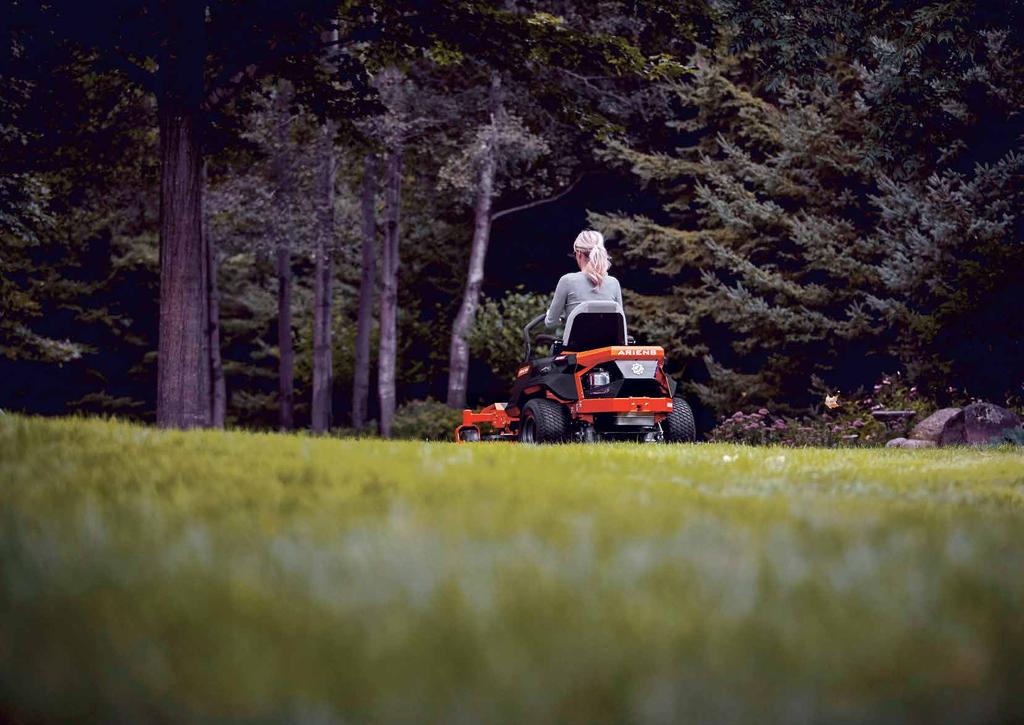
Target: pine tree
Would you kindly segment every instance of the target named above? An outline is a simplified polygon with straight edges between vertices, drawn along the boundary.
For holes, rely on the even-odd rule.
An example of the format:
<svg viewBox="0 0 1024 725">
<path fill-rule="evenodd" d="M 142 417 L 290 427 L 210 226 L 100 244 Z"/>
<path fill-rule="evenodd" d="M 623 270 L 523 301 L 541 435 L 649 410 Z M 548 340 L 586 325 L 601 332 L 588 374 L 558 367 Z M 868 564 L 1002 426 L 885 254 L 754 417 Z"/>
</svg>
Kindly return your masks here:
<svg viewBox="0 0 1024 725">
<path fill-rule="evenodd" d="M 1020 371 L 1020 350 L 993 321 L 992 305 L 1011 305 L 1009 265 L 1021 260 L 1019 141 L 998 124 L 1014 117 L 1021 98 L 1016 39 L 1009 28 L 989 27 L 980 34 L 987 42 L 964 51 L 944 44 L 936 32 L 927 53 L 915 48 L 916 36 L 876 39 L 863 54 L 816 59 L 762 85 L 750 82 L 758 51 L 694 55 L 691 76 L 675 88 L 685 114 L 674 125 L 680 132 L 681 148 L 669 154 L 611 146 L 609 154 L 626 162 L 643 182 L 667 194 L 661 218 L 595 214 L 593 223 L 619 237 L 633 260 L 653 260 L 652 270 L 666 279 L 672 292 L 639 302 L 646 336 L 667 341 L 673 354 L 690 363 L 702 356 L 709 375 L 691 388 L 719 412 L 764 402 L 795 410 L 809 404 L 823 387 L 867 385 L 880 370 L 901 365 L 933 389 L 949 384 L 976 389 L 987 384 L 972 361 L 986 348 L 987 370 Z M 991 148 L 994 141 L 1004 149 L 990 164 L 965 164 Z M 989 392 L 1003 392 L 1020 382 L 1005 372 Z M 967 344 L 968 320 L 987 337 Z M 907 132 L 912 128 L 928 128 L 926 144 Z M 976 134 L 995 125 L 998 136 L 982 140 Z M 893 106 L 896 88 L 913 103 Z"/>
</svg>

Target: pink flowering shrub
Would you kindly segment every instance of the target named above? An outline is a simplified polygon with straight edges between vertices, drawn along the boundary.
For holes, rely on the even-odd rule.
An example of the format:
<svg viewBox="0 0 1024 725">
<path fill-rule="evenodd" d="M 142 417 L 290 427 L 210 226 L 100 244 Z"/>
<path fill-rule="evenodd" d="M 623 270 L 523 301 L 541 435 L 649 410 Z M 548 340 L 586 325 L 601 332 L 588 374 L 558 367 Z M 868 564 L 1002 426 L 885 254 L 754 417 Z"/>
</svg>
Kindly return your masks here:
<svg viewBox="0 0 1024 725">
<path fill-rule="evenodd" d="M 934 410 L 936 406 L 919 394 L 916 387 L 907 385 L 899 373 L 885 376 L 869 391 L 861 391 L 854 398 L 846 399 L 840 394 L 838 407 L 830 409 L 822 405 L 806 416 L 794 417 L 773 414 L 767 407 L 751 412 L 737 411 L 720 423 L 709 435 L 709 440 L 717 442 L 732 442 L 759 445 L 773 444 L 791 446 L 882 446 L 892 438 L 905 435 L 913 424 Z M 898 410 L 913 411 L 914 415 L 885 424 L 871 414 L 880 410 Z"/>
</svg>

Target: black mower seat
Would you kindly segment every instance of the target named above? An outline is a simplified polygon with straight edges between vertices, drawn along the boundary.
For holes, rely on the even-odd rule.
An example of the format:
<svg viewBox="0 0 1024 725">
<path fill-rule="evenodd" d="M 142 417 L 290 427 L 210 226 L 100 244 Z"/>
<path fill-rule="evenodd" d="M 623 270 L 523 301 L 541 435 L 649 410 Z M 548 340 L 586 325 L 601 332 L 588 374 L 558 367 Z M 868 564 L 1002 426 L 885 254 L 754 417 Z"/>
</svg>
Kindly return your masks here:
<svg viewBox="0 0 1024 725">
<path fill-rule="evenodd" d="M 564 328 L 562 349 L 570 351 L 579 352 L 604 347 L 626 345 L 628 340 L 626 318 L 620 305 L 616 302 L 604 300 L 595 300 L 581 303 L 569 314 Z"/>
</svg>

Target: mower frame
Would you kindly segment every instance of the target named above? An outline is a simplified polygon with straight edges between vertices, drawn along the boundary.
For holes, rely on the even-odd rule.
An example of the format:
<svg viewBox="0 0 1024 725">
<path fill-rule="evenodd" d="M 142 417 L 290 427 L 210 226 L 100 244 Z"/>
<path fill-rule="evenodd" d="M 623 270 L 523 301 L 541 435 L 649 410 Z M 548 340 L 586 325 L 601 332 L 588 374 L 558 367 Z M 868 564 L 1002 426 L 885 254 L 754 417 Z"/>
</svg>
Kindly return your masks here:
<svg viewBox="0 0 1024 725">
<path fill-rule="evenodd" d="M 552 356 L 534 358 L 530 331 L 545 319 L 541 314 L 529 322 L 523 330 L 526 361 L 519 367 L 508 402 L 489 405 L 478 412 L 464 409 L 461 424 L 455 429 L 455 440 L 460 443 L 484 440 L 519 441 L 524 407 L 531 399 L 549 400 L 563 407 L 568 416 L 566 441 L 589 442 L 603 438 L 660 441 L 666 439 L 662 425 L 681 404 L 685 409 L 678 414 L 687 416 L 692 430 L 692 413 L 684 400 L 676 398 L 677 384 L 664 370 L 665 354 L 661 346 L 635 345 L 633 339 L 626 336 L 627 345 L 611 345 L 583 351 L 562 350 L 560 339 L 547 335 L 539 335 L 536 341 L 553 344 Z M 599 395 L 588 383 L 588 376 L 596 370 L 618 375 L 616 390 L 624 389 L 626 380 L 641 381 L 648 395 Z M 480 426 L 491 428 L 486 436 Z"/>
</svg>

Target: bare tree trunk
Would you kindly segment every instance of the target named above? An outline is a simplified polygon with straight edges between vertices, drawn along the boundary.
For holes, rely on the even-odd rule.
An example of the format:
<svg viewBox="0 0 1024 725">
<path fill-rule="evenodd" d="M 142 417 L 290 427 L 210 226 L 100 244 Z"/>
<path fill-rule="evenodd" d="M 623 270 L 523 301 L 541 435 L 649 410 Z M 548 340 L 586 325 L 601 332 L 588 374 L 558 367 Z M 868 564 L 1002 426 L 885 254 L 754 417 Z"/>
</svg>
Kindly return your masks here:
<svg viewBox="0 0 1024 725">
<path fill-rule="evenodd" d="M 162 427 L 186 428 L 208 426 L 210 419 L 210 382 L 208 280 L 208 258 L 202 234 L 202 156 L 197 127 L 199 120 L 197 88 L 201 96 L 203 81 L 203 9 L 199 3 L 187 2 L 173 9 L 169 18 L 170 44 L 160 71 L 162 88 L 158 101 L 161 168 L 160 256 L 160 299 L 157 396 L 157 424 Z"/>
<path fill-rule="evenodd" d="M 380 335 L 378 380 L 380 407 L 380 433 L 385 438 L 391 437 L 396 401 L 395 377 L 397 350 L 397 291 L 400 262 L 399 247 L 400 197 L 402 181 L 402 149 L 397 147 L 390 150 L 386 168 L 385 211 L 385 229 L 381 276 L 380 315 Z"/>
<path fill-rule="evenodd" d="M 226 390 L 220 344 L 219 306 L 220 300 L 218 279 L 219 261 L 215 243 L 208 231 L 208 223 L 205 202 L 203 208 L 202 232 L 208 255 L 209 341 L 211 380 L 211 425 L 216 428 L 224 429 L 226 414 Z M 206 165 L 204 161 L 203 168 L 203 185 L 205 189 L 207 178 Z"/>
<path fill-rule="evenodd" d="M 315 258 L 312 391 L 311 428 L 314 433 L 321 434 L 328 431 L 332 423 L 333 366 L 332 353 L 332 297 L 334 230 L 335 153 L 334 149 L 335 123 L 328 121 L 322 130 L 323 148 L 321 152 L 319 226 L 314 253 Z M 338 39 L 338 30 L 324 32 L 323 41 L 336 43 Z M 336 72 L 331 57 L 334 51 L 328 51 L 326 65 L 328 72 Z"/>
<path fill-rule="evenodd" d="M 315 252 L 313 355 L 313 385 L 311 426 L 314 433 L 321 434 L 327 432 L 331 426 L 333 379 L 331 314 L 333 267 L 332 249 L 334 244 L 334 195 L 335 177 L 334 126 L 329 122 L 323 130 L 324 146 L 321 156 L 321 198 L 319 216 L 319 232 L 317 236 Z"/>
<path fill-rule="evenodd" d="M 362 428 L 366 423 L 369 393 L 370 342 L 373 319 L 373 303 L 376 272 L 376 231 L 377 160 L 375 154 L 369 152 L 365 158 L 361 197 L 362 229 L 361 272 L 357 329 L 355 347 L 352 417 L 353 428 Z"/>
<path fill-rule="evenodd" d="M 484 276 L 484 264 L 488 247 L 491 228 L 490 214 L 493 196 L 493 185 L 496 166 L 495 154 L 493 148 L 488 150 L 481 169 L 475 208 L 474 230 L 466 284 L 461 304 L 453 326 L 450 345 L 450 357 L 447 404 L 455 408 L 465 408 L 469 360 L 469 345 L 468 338 L 475 320 Z"/>
<path fill-rule="evenodd" d="M 292 280 L 290 230 L 286 224 L 277 224 L 275 229 L 276 239 L 276 273 L 278 281 L 278 320 L 279 394 L 278 399 L 279 429 L 283 431 L 294 429 L 294 349 L 292 337 Z M 288 126 L 287 121 L 290 91 L 286 83 L 280 82 L 277 87 L 275 100 L 274 129 L 273 172 L 275 177 L 276 195 L 279 204 L 278 211 L 285 220 L 295 192 L 287 154 Z"/>
<path fill-rule="evenodd" d="M 280 239 L 276 249 L 276 270 L 278 281 L 278 341 L 279 363 L 279 428 L 283 431 L 293 430 L 294 425 L 294 352 L 292 338 L 292 321 L 291 308 L 292 286 L 291 255 L 287 239 Z"/>
<path fill-rule="evenodd" d="M 491 230 L 491 214 L 498 153 L 496 133 L 492 133 L 483 152 L 474 213 L 474 230 L 466 284 L 460 308 L 453 325 L 451 337 L 447 405 L 456 408 L 465 408 L 469 361 L 469 345 L 468 338 L 475 320 L 484 276 L 484 267 Z M 501 111 L 498 76 L 494 73 L 491 84 L 492 116 L 492 128 Z"/>
</svg>

